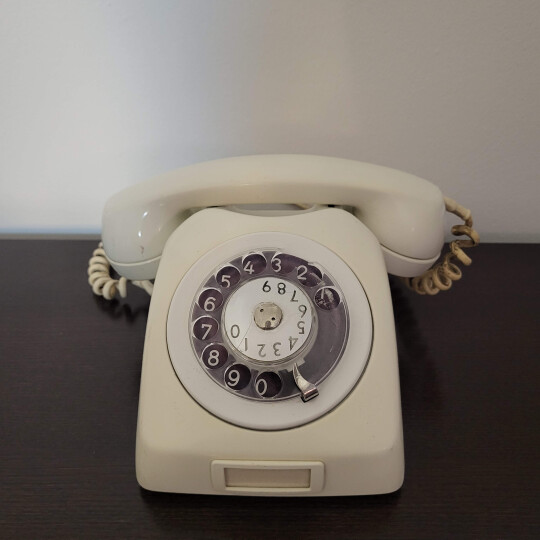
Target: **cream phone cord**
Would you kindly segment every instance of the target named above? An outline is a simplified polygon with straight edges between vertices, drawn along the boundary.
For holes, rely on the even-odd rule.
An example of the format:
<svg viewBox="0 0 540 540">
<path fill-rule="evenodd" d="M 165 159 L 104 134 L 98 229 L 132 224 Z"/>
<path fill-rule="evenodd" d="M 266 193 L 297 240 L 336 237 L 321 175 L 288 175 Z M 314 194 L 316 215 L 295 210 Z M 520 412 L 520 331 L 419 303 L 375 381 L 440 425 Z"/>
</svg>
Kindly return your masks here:
<svg viewBox="0 0 540 540">
<path fill-rule="evenodd" d="M 88 265 L 88 281 L 95 295 L 102 296 L 108 300 L 112 300 L 118 292 L 123 299 L 127 296 L 127 278 L 123 277 L 115 280 L 110 273 L 110 264 L 103 248 L 103 243 L 100 242 L 98 248 L 94 250 Z M 147 280 L 137 281 L 137 280 L 130 281 L 134 285 L 143 289 L 151 296 L 153 289 L 152 281 Z"/>
<path fill-rule="evenodd" d="M 444 199 L 446 211 L 454 214 L 463 220 L 465 224 L 452 226 L 451 232 L 456 236 L 466 236 L 470 239 L 460 239 L 452 241 L 449 246 L 450 251 L 444 255 L 443 260 L 419 276 L 411 278 L 403 278 L 407 286 L 419 294 L 435 295 L 442 290 L 449 290 L 453 282 L 460 279 L 462 275 L 461 269 L 455 264 L 454 259 L 467 266 L 471 265 L 472 260 L 462 249 L 478 246 L 479 240 L 479 234 L 473 228 L 473 222 L 470 210 L 460 205 L 451 198 L 445 197 Z"/>
<path fill-rule="evenodd" d="M 456 260 L 467 266 L 471 264 L 471 259 L 462 249 L 478 246 L 479 240 L 479 235 L 473 228 L 473 222 L 470 210 L 460 205 L 452 199 L 444 197 L 445 205 L 447 211 L 463 219 L 464 224 L 452 226 L 451 233 L 457 236 L 468 236 L 468 240 L 457 239 L 450 243 L 450 251 L 444 255 L 443 260 L 419 276 L 411 278 L 403 278 L 407 286 L 419 294 L 436 295 L 439 291 L 451 289 L 452 283 L 462 277 L 462 270 L 453 262 Z M 114 280 L 110 273 L 110 264 L 105 254 L 101 241 L 94 251 L 89 263 L 88 270 L 89 282 L 95 294 L 109 300 L 113 299 L 117 292 L 124 299 L 127 295 L 127 280 L 124 276 Z M 147 279 L 142 281 L 131 281 L 132 284 L 143 289 L 150 295 L 153 293 L 153 283 Z"/>
</svg>

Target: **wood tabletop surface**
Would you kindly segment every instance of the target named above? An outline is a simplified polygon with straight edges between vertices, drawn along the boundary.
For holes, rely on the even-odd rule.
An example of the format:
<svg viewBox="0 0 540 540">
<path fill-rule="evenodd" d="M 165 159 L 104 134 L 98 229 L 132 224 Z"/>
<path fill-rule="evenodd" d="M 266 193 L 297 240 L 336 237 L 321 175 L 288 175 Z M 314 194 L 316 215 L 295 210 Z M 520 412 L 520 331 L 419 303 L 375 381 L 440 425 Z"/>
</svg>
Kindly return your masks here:
<svg viewBox="0 0 540 540">
<path fill-rule="evenodd" d="M 139 488 L 135 478 L 134 457 L 139 384 L 149 297 L 142 291 L 131 287 L 126 300 L 108 302 L 94 296 L 87 283 L 86 265 L 96 242 L 80 240 L 20 240 L 0 240 L 0 522 L 0 538 L 174 538 L 229 539 L 326 538 L 495 539 L 540 538 L 540 440 L 539 419 L 540 391 L 540 245 L 481 245 L 472 252 L 473 263 L 451 290 L 431 298 L 409 292 L 397 278 L 390 277 L 398 341 L 405 447 L 406 471 L 403 488 L 391 495 L 326 498 L 261 498 L 152 493 Z"/>
</svg>

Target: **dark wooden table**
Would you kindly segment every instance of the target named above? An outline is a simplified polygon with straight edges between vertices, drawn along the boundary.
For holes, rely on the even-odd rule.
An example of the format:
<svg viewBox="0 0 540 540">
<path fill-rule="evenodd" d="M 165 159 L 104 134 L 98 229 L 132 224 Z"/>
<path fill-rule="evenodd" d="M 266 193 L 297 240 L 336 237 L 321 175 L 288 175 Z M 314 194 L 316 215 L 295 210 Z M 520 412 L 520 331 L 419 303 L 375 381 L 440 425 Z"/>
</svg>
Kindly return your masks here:
<svg viewBox="0 0 540 540">
<path fill-rule="evenodd" d="M 540 310 L 540 245 L 482 245 L 473 252 L 474 263 L 451 291 L 429 298 L 410 293 L 397 279 L 391 279 L 399 349 L 406 459 L 406 482 L 398 493 L 383 496 L 291 499 L 177 495 L 146 492 L 136 485 L 134 466 L 135 433 L 142 350 L 149 300 L 143 291 L 131 289 L 127 301 L 109 303 L 93 296 L 86 282 L 86 262 L 96 242 L 0 240 L 0 275 L 2 291 L 0 314 L 0 538 L 108 538 L 170 537 L 181 538 L 429 538 L 540 538 L 539 498 Z"/>
</svg>

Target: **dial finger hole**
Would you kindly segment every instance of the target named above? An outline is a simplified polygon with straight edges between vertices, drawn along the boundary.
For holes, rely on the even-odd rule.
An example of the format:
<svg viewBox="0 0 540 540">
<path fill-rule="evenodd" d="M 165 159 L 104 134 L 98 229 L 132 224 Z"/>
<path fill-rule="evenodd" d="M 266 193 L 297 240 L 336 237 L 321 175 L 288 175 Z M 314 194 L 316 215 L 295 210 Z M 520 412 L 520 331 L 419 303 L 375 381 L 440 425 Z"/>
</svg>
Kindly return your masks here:
<svg viewBox="0 0 540 540">
<path fill-rule="evenodd" d="M 212 317 L 208 316 L 204 316 L 199 318 L 194 322 L 193 327 L 193 334 L 198 340 L 205 341 L 215 336 L 219 327 L 219 323 Z"/>
<path fill-rule="evenodd" d="M 255 389 L 258 395 L 262 397 L 267 398 L 275 397 L 281 391 L 283 384 L 281 378 L 276 372 L 263 372 L 258 375 L 255 382 Z"/>
<path fill-rule="evenodd" d="M 199 296 L 198 303 L 201 308 L 207 312 L 212 312 L 219 308 L 223 302 L 223 296 L 219 290 L 211 288 L 202 291 Z"/>
<path fill-rule="evenodd" d="M 312 287 L 318 284 L 322 281 L 322 277 L 323 273 L 318 267 L 312 264 L 303 264 L 296 267 L 297 278 L 299 282 L 307 287 Z"/>
<path fill-rule="evenodd" d="M 262 272 L 266 268 L 267 262 L 265 258 L 262 254 L 257 253 L 249 254 L 242 259 L 242 267 L 245 272 L 250 275 L 256 275 Z"/>
<path fill-rule="evenodd" d="M 329 311 L 334 309 L 338 307 L 340 303 L 341 299 L 339 293 L 335 288 L 331 287 L 323 287 L 317 291 L 314 297 L 314 300 L 317 306 L 321 309 Z"/>
<path fill-rule="evenodd" d="M 239 282 L 240 278 L 240 274 L 239 270 L 235 267 L 231 265 L 227 265 L 219 270 L 216 275 L 216 280 L 220 286 L 227 289 L 235 286 Z"/>
<path fill-rule="evenodd" d="M 278 253 L 272 258 L 271 263 L 272 269 L 276 272 L 280 274 L 287 274 L 293 271 L 295 267 L 303 263 L 304 261 L 297 257 L 284 253 Z"/>
<path fill-rule="evenodd" d="M 227 350 L 222 344 L 214 343 L 209 345 L 204 349 L 202 353 L 201 358 L 205 366 L 209 369 L 218 369 L 222 367 L 227 361 L 229 355 Z"/>
<path fill-rule="evenodd" d="M 245 365 L 241 364 L 233 364 L 227 368 L 224 375 L 224 379 L 226 386 L 234 390 L 240 390 L 246 387 L 249 383 L 251 379 L 251 373 L 249 369 Z"/>
</svg>

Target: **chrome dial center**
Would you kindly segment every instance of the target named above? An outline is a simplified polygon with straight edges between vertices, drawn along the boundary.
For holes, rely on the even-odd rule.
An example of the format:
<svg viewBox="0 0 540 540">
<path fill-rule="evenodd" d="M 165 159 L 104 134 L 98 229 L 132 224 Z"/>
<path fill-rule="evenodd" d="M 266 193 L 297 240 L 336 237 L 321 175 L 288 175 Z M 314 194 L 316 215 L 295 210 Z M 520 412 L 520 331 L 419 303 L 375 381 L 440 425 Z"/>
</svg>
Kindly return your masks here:
<svg viewBox="0 0 540 540">
<path fill-rule="evenodd" d="M 279 306 L 272 302 L 262 302 L 256 306 L 254 313 L 254 320 L 258 327 L 264 330 L 271 330 L 279 326 L 283 316 L 283 312 Z"/>
</svg>

